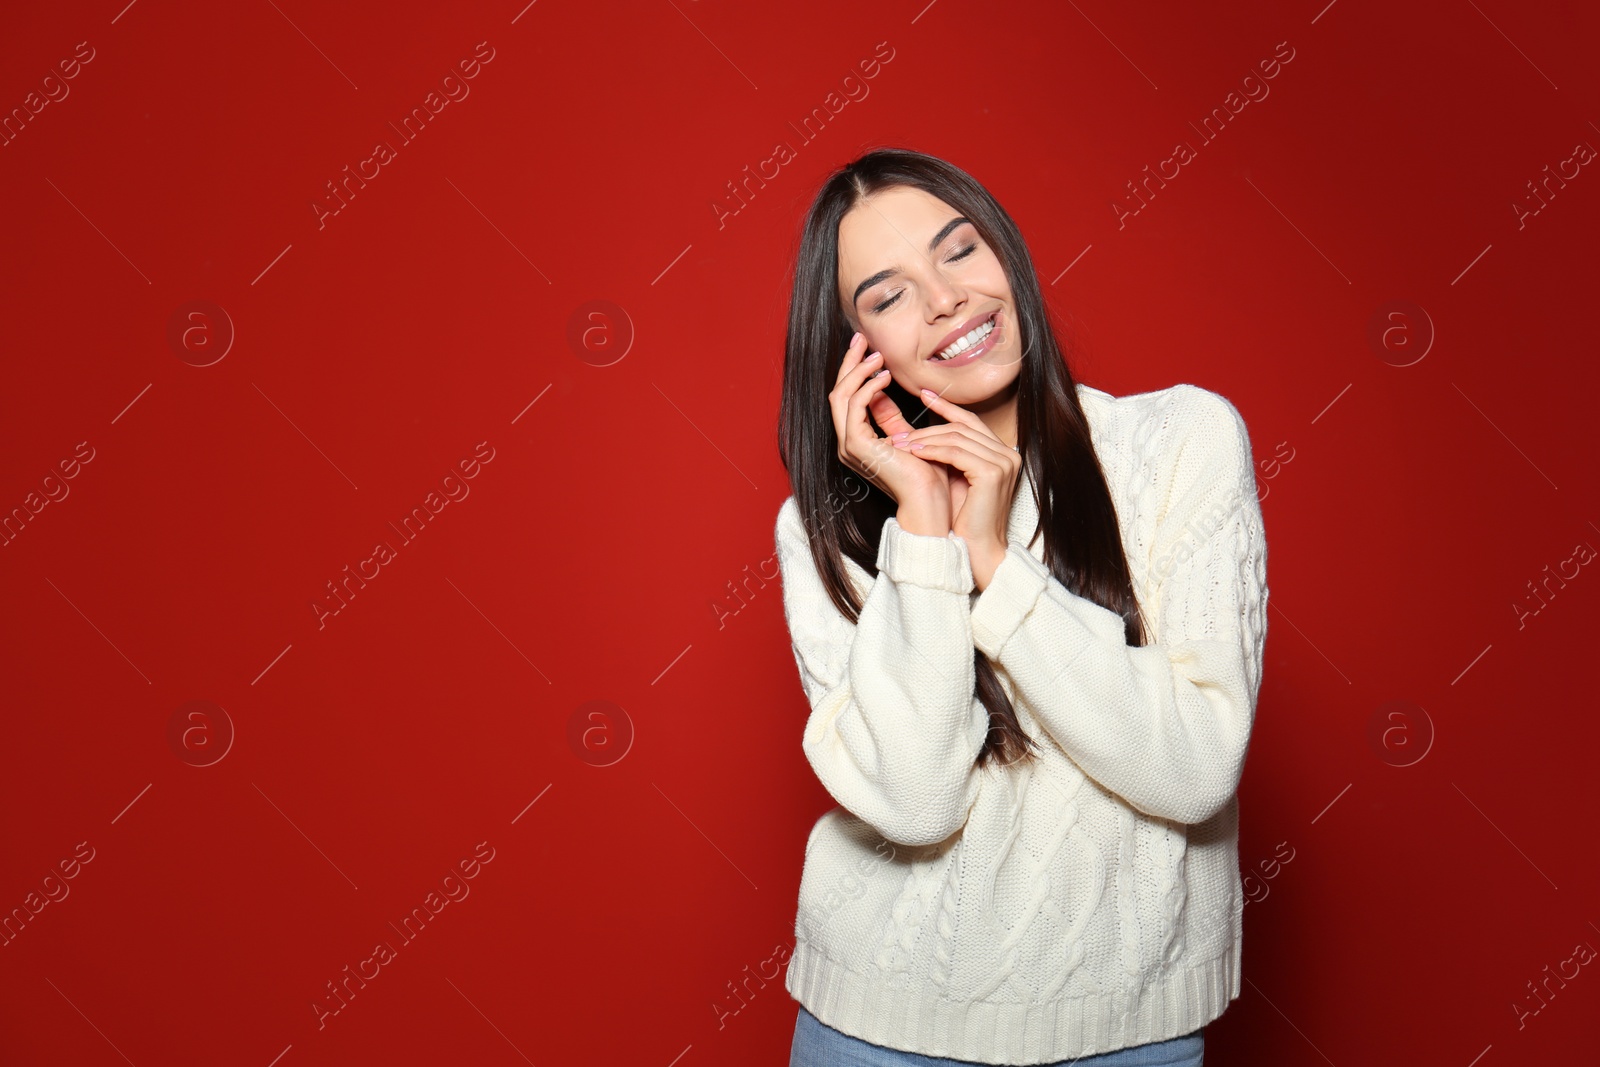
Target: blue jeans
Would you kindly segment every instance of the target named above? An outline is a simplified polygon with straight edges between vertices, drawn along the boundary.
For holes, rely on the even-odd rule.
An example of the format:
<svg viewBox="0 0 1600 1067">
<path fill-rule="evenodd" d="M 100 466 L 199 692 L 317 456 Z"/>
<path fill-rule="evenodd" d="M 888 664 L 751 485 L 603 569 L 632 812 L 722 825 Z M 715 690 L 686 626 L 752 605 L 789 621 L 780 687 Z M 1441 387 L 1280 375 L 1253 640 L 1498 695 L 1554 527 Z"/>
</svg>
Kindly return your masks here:
<svg viewBox="0 0 1600 1067">
<path fill-rule="evenodd" d="M 917 1054 L 878 1046 L 843 1033 L 824 1024 L 800 1005 L 791 1050 L 790 1067 L 972 1067 L 972 1062 Z M 1062 1060 L 1041 1067 L 1201 1067 L 1203 1054 L 1203 1027 L 1189 1034 L 1163 1041 L 1125 1048 L 1106 1053 Z"/>
</svg>

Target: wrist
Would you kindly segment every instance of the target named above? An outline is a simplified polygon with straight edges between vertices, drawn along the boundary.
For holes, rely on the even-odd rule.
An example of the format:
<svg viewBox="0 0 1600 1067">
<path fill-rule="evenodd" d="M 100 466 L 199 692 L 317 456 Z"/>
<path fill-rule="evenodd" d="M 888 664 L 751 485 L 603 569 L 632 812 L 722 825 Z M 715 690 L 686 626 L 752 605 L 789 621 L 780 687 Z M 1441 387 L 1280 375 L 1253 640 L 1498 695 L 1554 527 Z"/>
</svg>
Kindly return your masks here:
<svg viewBox="0 0 1600 1067">
<path fill-rule="evenodd" d="M 968 545 L 975 588 L 980 594 L 991 584 L 994 575 L 1006 556 L 1007 546 L 993 543 L 979 546 Z"/>
<path fill-rule="evenodd" d="M 901 506 L 896 515 L 897 521 L 902 529 L 909 533 L 925 536 L 943 537 L 951 533 L 951 521 L 948 512 L 941 514 L 935 510 Z"/>
</svg>

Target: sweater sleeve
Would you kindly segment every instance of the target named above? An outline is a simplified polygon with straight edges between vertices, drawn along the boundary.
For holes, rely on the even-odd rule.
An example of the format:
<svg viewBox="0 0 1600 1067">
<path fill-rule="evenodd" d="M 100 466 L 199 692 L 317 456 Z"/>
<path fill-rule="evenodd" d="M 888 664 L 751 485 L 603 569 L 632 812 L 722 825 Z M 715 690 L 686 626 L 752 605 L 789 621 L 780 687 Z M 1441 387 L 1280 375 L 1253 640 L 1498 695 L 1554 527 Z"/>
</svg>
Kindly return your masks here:
<svg viewBox="0 0 1600 1067">
<path fill-rule="evenodd" d="M 811 709 L 803 734 L 803 751 L 822 784 L 838 803 L 893 842 L 911 846 L 939 843 L 964 825 L 981 782 L 974 762 L 988 732 L 988 712 L 975 695 L 974 645 L 970 623 L 972 575 L 965 542 L 952 534 L 941 537 L 908 534 L 891 515 L 882 531 L 875 577 L 854 625 L 831 602 L 817 572 L 796 501 L 791 496 L 780 510 L 775 534 L 782 580 L 784 611 L 802 684 Z"/>
<path fill-rule="evenodd" d="M 1136 578 L 1145 571 L 1158 609 L 1153 633 L 1142 648 L 1127 645 L 1122 616 L 1066 589 L 1025 547 L 1013 542 L 971 612 L 975 645 L 1006 670 L 1042 726 L 1085 773 L 1143 813 L 1187 824 L 1206 821 L 1232 798 L 1240 781 L 1260 685 L 1266 626 L 1266 547 L 1247 428 L 1233 405 L 1218 394 L 1192 387 L 1182 407 L 1188 425 L 1168 460 L 1166 492 L 1154 496 L 1160 507 L 1150 559 L 1128 559 Z"/>
</svg>

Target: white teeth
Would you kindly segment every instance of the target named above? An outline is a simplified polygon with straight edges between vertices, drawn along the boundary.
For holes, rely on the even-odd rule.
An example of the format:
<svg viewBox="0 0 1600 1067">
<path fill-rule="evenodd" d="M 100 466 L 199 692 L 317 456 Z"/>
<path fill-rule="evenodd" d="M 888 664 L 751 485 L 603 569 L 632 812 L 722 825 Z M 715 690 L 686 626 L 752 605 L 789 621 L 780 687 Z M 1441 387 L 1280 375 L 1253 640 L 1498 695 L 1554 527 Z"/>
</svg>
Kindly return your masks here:
<svg viewBox="0 0 1600 1067">
<path fill-rule="evenodd" d="M 981 324 L 936 355 L 936 359 L 944 360 L 952 358 L 963 353 L 981 342 L 993 328 L 993 323 L 992 319 Z"/>
</svg>

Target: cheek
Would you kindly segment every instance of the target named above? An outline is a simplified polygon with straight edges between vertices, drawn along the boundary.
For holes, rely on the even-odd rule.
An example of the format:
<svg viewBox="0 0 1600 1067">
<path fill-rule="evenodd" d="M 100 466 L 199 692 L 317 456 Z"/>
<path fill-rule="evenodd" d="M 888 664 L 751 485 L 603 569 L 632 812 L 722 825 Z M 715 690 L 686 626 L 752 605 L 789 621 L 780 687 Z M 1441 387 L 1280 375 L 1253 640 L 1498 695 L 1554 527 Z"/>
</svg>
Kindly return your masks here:
<svg viewBox="0 0 1600 1067">
<path fill-rule="evenodd" d="M 991 255 L 985 275 L 986 284 L 990 291 L 996 295 L 1004 297 L 1008 302 L 1011 298 L 1011 294 L 1004 270 L 998 260 Z"/>
<path fill-rule="evenodd" d="M 896 336 L 885 339 L 885 355 L 896 372 L 913 370 L 922 362 L 919 352 L 919 335 L 914 331 L 904 331 Z"/>
<path fill-rule="evenodd" d="M 866 340 L 866 347 L 863 353 L 879 352 L 883 353 L 885 365 L 896 371 L 907 358 L 906 353 L 914 348 L 914 342 L 909 341 L 903 336 L 902 332 L 881 323 L 860 327 Z"/>
<path fill-rule="evenodd" d="M 919 361 L 914 354 L 900 354 L 889 362 L 891 374 L 897 382 L 906 383 L 917 371 Z"/>
</svg>

